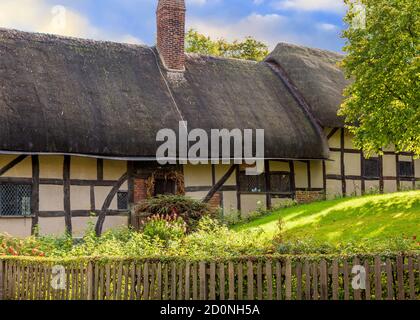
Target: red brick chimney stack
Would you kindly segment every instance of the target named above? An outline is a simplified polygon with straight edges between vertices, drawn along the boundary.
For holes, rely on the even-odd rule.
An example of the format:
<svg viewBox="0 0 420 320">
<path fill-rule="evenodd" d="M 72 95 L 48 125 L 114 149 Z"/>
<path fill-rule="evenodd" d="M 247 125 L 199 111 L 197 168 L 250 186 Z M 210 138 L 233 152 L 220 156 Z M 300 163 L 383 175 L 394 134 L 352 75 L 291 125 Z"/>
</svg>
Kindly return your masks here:
<svg viewBox="0 0 420 320">
<path fill-rule="evenodd" d="M 157 11 L 157 48 L 163 63 L 166 68 L 171 71 L 185 71 L 185 17 L 186 11 L 185 0 L 159 0 Z"/>
</svg>

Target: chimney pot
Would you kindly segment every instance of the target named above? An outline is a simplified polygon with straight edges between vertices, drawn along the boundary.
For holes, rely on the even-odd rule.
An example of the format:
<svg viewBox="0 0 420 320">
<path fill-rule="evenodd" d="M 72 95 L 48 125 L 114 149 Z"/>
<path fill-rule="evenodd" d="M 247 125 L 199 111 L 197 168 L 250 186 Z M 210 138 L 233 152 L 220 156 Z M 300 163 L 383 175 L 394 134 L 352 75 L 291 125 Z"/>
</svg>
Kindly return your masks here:
<svg viewBox="0 0 420 320">
<path fill-rule="evenodd" d="M 166 68 L 171 71 L 185 71 L 185 15 L 186 11 L 185 0 L 159 0 L 157 10 L 157 48 L 162 61 L 165 67 Z"/>
</svg>

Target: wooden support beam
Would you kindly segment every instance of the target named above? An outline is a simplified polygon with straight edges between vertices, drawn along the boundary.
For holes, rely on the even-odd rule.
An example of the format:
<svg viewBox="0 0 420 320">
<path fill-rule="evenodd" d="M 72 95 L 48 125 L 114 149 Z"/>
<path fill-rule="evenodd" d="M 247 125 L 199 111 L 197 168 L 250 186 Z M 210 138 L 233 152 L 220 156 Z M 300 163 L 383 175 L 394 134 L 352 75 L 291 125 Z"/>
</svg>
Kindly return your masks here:
<svg viewBox="0 0 420 320">
<path fill-rule="evenodd" d="M 267 209 L 271 209 L 272 207 L 272 201 L 270 191 L 271 191 L 270 172 L 270 167 L 269 160 L 265 160 L 265 173 L 266 191 L 266 203 Z"/>
<path fill-rule="evenodd" d="M 96 208 L 95 195 L 95 190 L 94 186 L 90 186 L 90 208 L 93 212 Z"/>
<path fill-rule="evenodd" d="M 71 157 L 69 156 L 65 156 L 64 158 L 63 169 L 63 181 L 64 189 L 63 187 L 64 195 L 64 203 L 65 221 L 66 231 L 68 234 L 72 234 L 72 214 L 71 210 L 70 187 L 71 182 L 70 181 L 70 171 Z"/>
<path fill-rule="evenodd" d="M 341 154 L 340 158 L 341 162 L 341 167 L 342 187 L 342 193 L 343 197 L 346 197 L 347 190 L 346 186 L 345 169 L 345 133 L 344 129 L 341 129 L 340 142 Z"/>
<path fill-rule="evenodd" d="M 104 160 L 102 159 L 97 159 L 97 180 L 102 181 L 104 178 Z"/>
<path fill-rule="evenodd" d="M 27 156 L 25 155 L 20 155 L 9 163 L 0 169 L 0 176 L 4 175 L 6 173 L 14 167 L 21 162 L 26 159 Z"/>
<path fill-rule="evenodd" d="M 236 183 L 237 201 L 237 209 L 240 213 L 241 209 L 241 198 L 240 181 L 240 168 L 238 165 L 236 168 Z"/>
<path fill-rule="evenodd" d="M 212 170 L 212 185 L 213 187 L 216 183 L 216 167 L 213 163 L 211 166 Z"/>
<path fill-rule="evenodd" d="M 307 160 L 309 161 L 306 161 L 307 167 L 307 175 L 308 185 L 308 189 L 309 191 L 312 187 L 311 169 L 311 161 Z"/>
<path fill-rule="evenodd" d="M 31 206 L 31 213 L 33 217 L 32 219 L 32 223 L 31 234 L 35 234 L 39 221 L 39 179 L 40 175 L 39 164 L 39 158 L 37 155 L 33 155 L 35 156 L 32 156 L 32 183 Z"/>
<path fill-rule="evenodd" d="M 364 175 L 365 175 L 364 171 L 365 163 L 365 159 L 363 151 L 360 151 L 361 161 L 361 191 L 362 195 L 364 195 L 366 190 L 366 185 Z"/>
<path fill-rule="evenodd" d="M 226 182 L 231 176 L 235 170 L 235 169 L 239 166 L 235 164 L 233 165 L 232 165 L 222 178 L 215 184 L 206 196 L 206 197 L 203 198 L 202 202 L 207 203 L 208 203 L 219 190 Z"/>
<path fill-rule="evenodd" d="M 411 156 L 412 164 L 411 163 L 412 167 L 413 179 L 412 186 L 413 190 L 416 190 L 416 180 L 415 176 L 416 178 L 415 165 L 415 161 L 414 156 Z"/>
<path fill-rule="evenodd" d="M 72 217 L 84 217 L 99 216 L 101 212 L 101 210 L 72 210 Z M 56 217 L 65 217 L 65 212 L 63 211 L 40 211 L 39 213 L 39 217 L 47 218 Z M 128 211 L 118 210 L 107 210 L 106 212 L 106 216 L 126 216 L 129 214 Z"/>
<path fill-rule="evenodd" d="M 380 189 L 380 193 L 384 193 L 384 165 L 383 156 L 379 156 L 379 171 Z"/>
<path fill-rule="evenodd" d="M 297 198 L 296 197 L 296 191 L 295 174 L 295 168 L 294 163 L 293 161 L 289 161 L 290 175 L 290 180 L 291 190 L 293 195 L 293 199 Z"/>
<path fill-rule="evenodd" d="M 113 187 L 110 192 L 107 196 L 104 202 L 100 213 L 98 217 L 98 220 L 95 229 L 97 235 L 100 236 L 102 232 L 104 222 L 106 217 L 106 213 L 108 210 L 110 206 L 113 199 L 121 187 L 128 179 L 128 173 L 124 173 L 121 177 Z"/>
</svg>

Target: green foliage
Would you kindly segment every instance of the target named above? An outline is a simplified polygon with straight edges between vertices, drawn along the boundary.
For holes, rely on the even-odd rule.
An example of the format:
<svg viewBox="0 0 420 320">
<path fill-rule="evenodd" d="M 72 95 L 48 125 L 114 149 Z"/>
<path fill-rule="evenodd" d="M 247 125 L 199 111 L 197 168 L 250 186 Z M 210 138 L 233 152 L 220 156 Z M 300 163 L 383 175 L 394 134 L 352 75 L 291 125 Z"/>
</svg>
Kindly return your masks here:
<svg viewBox="0 0 420 320">
<path fill-rule="evenodd" d="M 233 58 L 258 61 L 262 61 L 269 53 L 267 45 L 250 37 L 246 37 L 244 41 L 237 41 L 229 42 L 223 39 L 213 40 L 209 37 L 199 33 L 195 29 L 190 29 L 186 35 L 186 52 L 197 53 L 206 55 L 219 56 L 227 58 Z"/>
<path fill-rule="evenodd" d="M 152 238 L 156 238 L 168 243 L 172 241 L 178 240 L 185 236 L 187 230 L 187 226 L 185 222 L 182 218 L 175 215 L 165 216 L 156 215 L 147 218 L 143 223 L 142 231 L 145 236 Z"/>
<path fill-rule="evenodd" d="M 187 224 L 190 230 L 194 228 L 201 217 L 213 214 L 212 210 L 208 204 L 184 196 L 174 195 L 161 195 L 157 197 L 148 199 L 143 201 L 135 207 L 135 213 L 142 217 L 146 217 L 155 215 L 164 216 L 170 216 L 174 215 L 182 217 Z"/>
<path fill-rule="evenodd" d="M 223 223 L 207 215 L 201 218 L 190 233 L 185 233 L 185 222 L 176 216 L 152 216 L 146 221 L 142 232 L 138 232 L 126 227 L 105 232 L 100 238 L 96 236 L 92 220 L 82 240 L 75 242 L 69 237 L 30 237 L 23 240 L 4 235 L 0 236 L 0 257 L 32 256 L 59 259 L 71 259 L 79 257 L 86 257 L 144 259 L 148 258 L 157 259 L 164 257 L 171 259 L 209 260 L 228 259 L 236 259 L 242 257 L 257 257 L 275 254 L 306 255 L 330 254 L 335 255 L 368 254 L 389 254 L 401 252 L 420 252 L 420 243 L 417 238 L 420 222 L 420 191 L 404 193 L 335 200 L 283 209 L 242 226 L 237 231 L 230 229 Z"/>
<path fill-rule="evenodd" d="M 345 91 L 346 99 L 341 107 L 339 114 L 345 116 L 350 131 L 355 134 L 354 144 L 368 154 L 381 153 L 381 148 L 394 145 L 397 151 L 408 151 L 420 156 L 420 61 L 419 57 L 420 47 L 420 8 L 418 0 L 345 0 L 350 8 L 345 20 L 349 26 L 343 35 L 347 40 L 344 50 L 348 53 L 343 62 L 343 66 L 348 77 L 355 81 Z M 366 9 L 366 21 L 365 26 L 353 25 L 357 15 L 356 5 L 363 5 Z"/>
<path fill-rule="evenodd" d="M 8 255 L 15 256 L 35 256 L 44 257 L 48 255 L 54 255 L 58 254 L 63 250 L 69 250 L 73 247 L 73 242 L 72 238 L 67 235 L 60 237 L 53 237 L 49 236 L 37 237 L 33 236 L 26 238 L 22 239 L 13 237 L 8 235 L 0 234 L 0 256 L 4 256 Z"/>
</svg>

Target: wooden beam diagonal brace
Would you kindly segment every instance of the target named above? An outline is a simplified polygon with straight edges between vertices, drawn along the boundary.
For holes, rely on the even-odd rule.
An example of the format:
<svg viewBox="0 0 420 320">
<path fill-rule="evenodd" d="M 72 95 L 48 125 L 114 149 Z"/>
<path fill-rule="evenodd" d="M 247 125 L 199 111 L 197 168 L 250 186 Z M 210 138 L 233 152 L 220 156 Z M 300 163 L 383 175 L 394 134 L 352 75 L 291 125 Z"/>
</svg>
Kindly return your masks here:
<svg viewBox="0 0 420 320">
<path fill-rule="evenodd" d="M 21 155 L 17 157 L 9 163 L 0 169 L 0 176 L 4 175 L 6 173 L 20 163 L 24 160 L 25 160 L 27 156 L 25 155 Z"/>
<path fill-rule="evenodd" d="M 213 186 L 206 196 L 206 197 L 203 198 L 202 202 L 207 203 L 213 198 L 213 197 L 220 189 L 226 182 L 231 176 L 238 166 L 239 165 L 236 164 L 232 165 L 222 178 Z"/>
<path fill-rule="evenodd" d="M 100 236 L 102 232 L 104 222 L 106 217 L 106 213 L 108 210 L 110 206 L 112 201 L 117 193 L 120 189 L 123 184 L 128 180 L 128 173 L 124 173 L 120 178 L 111 190 L 104 201 L 100 214 L 99 214 L 97 223 L 95 229 L 97 235 Z"/>
</svg>

